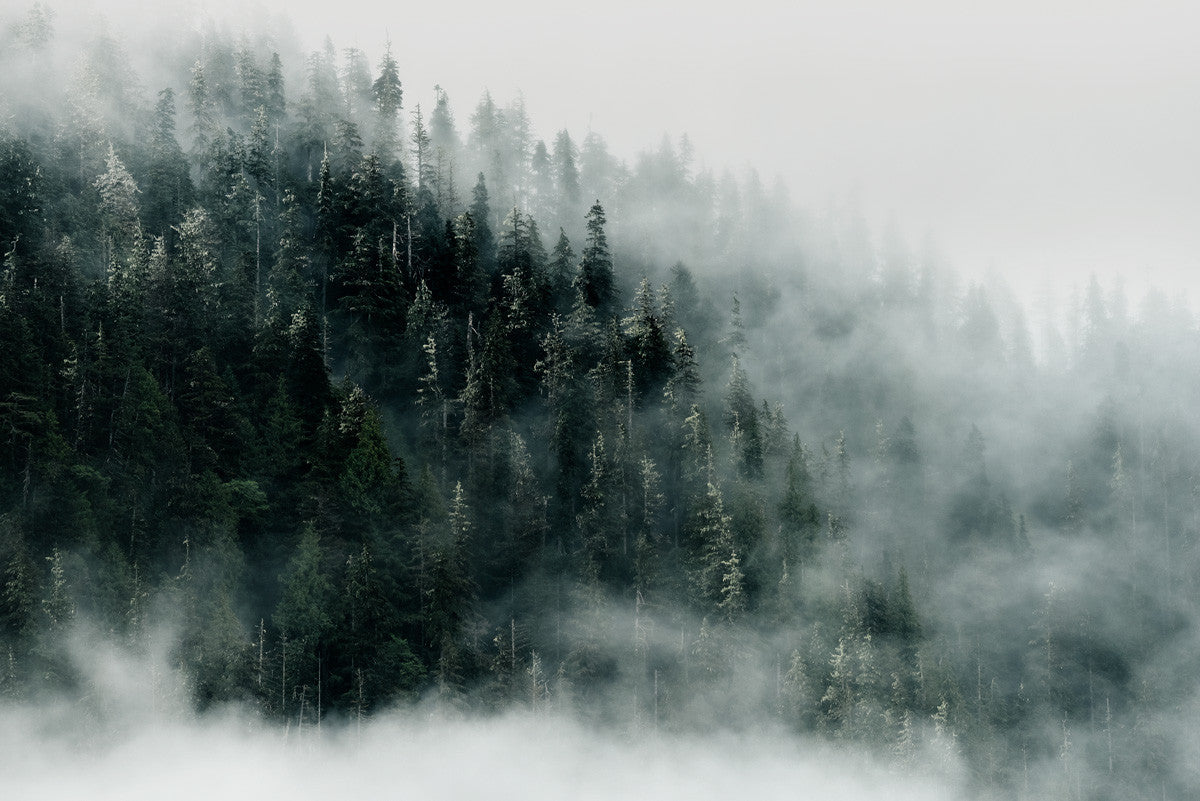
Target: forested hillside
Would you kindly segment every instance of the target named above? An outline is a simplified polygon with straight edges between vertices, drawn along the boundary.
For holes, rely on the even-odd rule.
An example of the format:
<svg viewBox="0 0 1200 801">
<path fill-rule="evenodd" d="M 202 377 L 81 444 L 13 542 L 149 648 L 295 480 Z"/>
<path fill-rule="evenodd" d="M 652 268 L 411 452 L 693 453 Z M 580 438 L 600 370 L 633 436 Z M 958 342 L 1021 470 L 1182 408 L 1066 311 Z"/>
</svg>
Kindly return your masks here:
<svg viewBox="0 0 1200 801">
<path fill-rule="evenodd" d="M 1196 703 L 1195 630 L 1200 492 L 1194 410 L 1200 401 L 1196 324 L 1184 309 L 1155 294 L 1137 308 L 1093 280 L 1068 309 L 1044 312 L 1034 327 L 1000 281 L 963 284 L 931 253 L 913 256 L 897 234 L 876 241 L 854 214 L 801 215 L 756 176 L 703 168 L 686 137 L 669 138 L 629 163 L 610 154 L 599 132 L 561 132 L 540 140 L 522 102 L 483 98 L 459 118 L 442 88 L 406 86 L 390 46 L 381 60 L 331 44 L 293 64 L 294 43 L 211 28 L 177 35 L 149 75 L 134 73 L 127 42 L 107 31 L 75 49 L 56 39 L 54 19 L 41 5 L 0 31 L 0 694 L 17 699 L 60 693 L 89 704 L 89 677 L 67 645 L 84 628 L 139 650 L 169 631 L 169 661 L 200 710 L 236 702 L 290 728 L 423 703 L 480 713 L 520 707 L 648 733 L 778 724 L 815 737 L 865 747 L 898 765 L 963 759 L 975 791 L 1000 797 L 1185 798 L 1198 788 L 1185 728 Z"/>
</svg>

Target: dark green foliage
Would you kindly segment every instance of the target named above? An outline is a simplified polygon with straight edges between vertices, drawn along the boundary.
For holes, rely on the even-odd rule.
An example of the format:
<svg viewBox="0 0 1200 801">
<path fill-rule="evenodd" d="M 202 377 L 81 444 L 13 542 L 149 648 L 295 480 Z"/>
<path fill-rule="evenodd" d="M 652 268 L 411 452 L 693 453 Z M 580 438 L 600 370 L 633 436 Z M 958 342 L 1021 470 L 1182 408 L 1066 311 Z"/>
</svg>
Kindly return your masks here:
<svg viewBox="0 0 1200 801">
<path fill-rule="evenodd" d="M 575 285 L 588 305 L 602 312 L 608 311 L 615 300 L 616 292 L 613 274 L 613 265 L 607 242 L 605 230 L 606 219 L 604 211 L 598 200 L 590 209 L 587 216 L 586 239 L 578 273 L 575 279 Z"/>
<path fill-rule="evenodd" d="M 8 517 L 0 518 L 0 557 L 3 561 L 3 570 L 0 576 L 0 641 L 18 645 L 36 630 L 37 591 L 35 566 L 30 560 L 30 555 L 18 523 Z"/>
<path fill-rule="evenodd" d="M 567 130 L 560 130 L 555 138 L 553 153 L 553 163 L 554 175 L 560 207 L 572 212 L 581 202 L 579 171 L 576 163 L 578 151 Z"/>
<path fill-rule="evenodd" d="M 490 276 L 495 260 L 495 242 L 491 222 L 492 214 L 489 205 L 489 197 L 484 175 L 481 171 L 473 190 L 472 201 L 469 211 L 474 224 L 472 241 L 475 256 L 484 275 Z"/>
<path fill-rule="evenodd" d="M 41 194 L 43 180 L 40 166 L 36 162 L 28 143 L 5 135 L 0 141 L 0 181 L 5 188 L 0 197 L 0 250 L 6 255 L 14 251 L 23 238 L 25 248 L 31 252 L 36 245 L 41 232 Z"/>
<path fill-rule="evenodd" d="M 485 441 L 492 426 L 507 412 L 516 390 L 512 345 L 502 315 L 493 312 L 488 318 L 480 341 L 474 345 L 460 400 L 463 411 L 461 433 L 465 442 L 477 447 Z"/>
<path fill-rule="evenodd" d="M 643 278 L 635 297 L 633 313 L 626 321 L 627 348 L 633 371 L 636 392 L 639 398 L 653 397 L 657 400 L 662 394 L 663 388 L 674 367 L 671 349 L 655 299 L 647 280 Z M 694 373 L 682 377 L 675 388 L 685 394 L 696 390 Z M 688 365 L 685 360 L 682 369 L 695 371 L 695 364 Z M 682 353 L 682 358 L 686 360 L 687 355 Z"/>
<path fill-rule="evenodd" d="M 283 655 L 291 664 L 291 674 L 287 677 L 286 693 L 293 693 L 296 686 L 316 687 L 322 667 L 321 662 L 325 644 L 333 625 L 332 615 L 334 591 L 324 565 L 323 550 L 315 527 L 311 523 L 306 525 L 280 578 L 282 589 L 281 598 L 275 610 L 273 622 L 284 639 Z"/>
<path fill-rule="evenodd" d="M 369 545 L 364 544 L 360 550 L 347 558 L 343 590 L 338 611 L 340 619 L 331 643 L 330 674 L 330 689 L 341 708 L 353 710 L 359 714 L 403 698 L 418 687 L 424 678 L 425 668 L 402 635 L 402 618 L 393 593 L 389 593 L 385 576 L 381 573 Z"/>
<path fill-rule="evenodd" d="M 282 365 L 282 373 L 289 395 L 299 411 L 308 431 L 315 430 L 316 425 L 322 418 L 331 399 L 331 389 L 328 369 L 325 362 L 322 331 L 311 308 L 305 307 L 293 314 L 283 334 L 286 349 Z"/>
<path fill-rule="evenodd" d="M 390 42 L 380 66 L 380 73 L 372 85 L 372 90 L 377 118 L 377 128 L 376 149 L 385 164 L 389 164 L 398 155 L 399 133 L 397 126 L 397 117 L 402 106 L 403 94 L 397 62 L 391 52 Z"/>
<path fill-rule="evenodd" d="M 147 231 L 156 236 L 170 237 L 173 226 L 177 225 L 192 202 L 194 191 L 188 162 L 176 138 L 175 94 L 168 88 L 161 91 L 156 105 L 150 142 L 150 164 L 145 189 L 142 193 L 142 217 Z"/>
<path fill-rule="evenodd" d="M 559 236 L 551 253 L 548 266 L 549 278 L 552 294 L 556 298 L 564 300 L 570 297 L 570 289 L 574 276 L 576 267 L 575 254 L 564 230 L 560 228 Z M 569 310 L 561 307 L 558 311 L 565 312 Z"/>
<path fill-rule="evenodd" d="M 763 472 L 764 446 L 758 411 L 751 394 L 749 379 L 735 354 L 725 399 L 724 421 L 730 432 L 730 444 L 741 473 L 750 478 L 760 478 Z"/>
<path fill-rule="evenodd" d="M 797 435 L 793 442 L 792 452 L 786 466 L 784 491 L 779 503 L 778 512 L 781 528 L 783 557 L 791 566 L 798 567 L 808 562 L 815 555 L 818 533 L 822 522 L 820 513 L 814 500 L 814 490 L 806 453 Z"/>
<path fill-rule="evenodd" d="M 441 652 L 440 660 L 449 660 L 452 654 L 457 660 L 460 647 L 454 643 L 470 620 L 477 602 L 475 584 L 469 572 L 468 553 L 473 523 L 461 483 L 456 486 L 444 520 L 429 547 L 428 563 L 424 570 L 428 576 L 424 591 L 424 634 L 428 645 Z"/>
</svg>

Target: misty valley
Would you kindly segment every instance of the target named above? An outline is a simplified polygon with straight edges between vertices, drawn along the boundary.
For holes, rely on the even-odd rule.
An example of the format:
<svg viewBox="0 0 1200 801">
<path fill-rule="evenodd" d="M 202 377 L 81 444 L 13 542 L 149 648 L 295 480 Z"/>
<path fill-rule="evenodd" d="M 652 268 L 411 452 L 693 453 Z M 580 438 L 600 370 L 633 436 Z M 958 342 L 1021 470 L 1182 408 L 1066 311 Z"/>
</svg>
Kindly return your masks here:
<svg viewBox="0 0 1200 801">
<path fill-rule="evenodd" d="M 288 35 L 209 23 L 148 43 L 100 25 L 78 35 L 60 11 L 39 4 L 0 13 L 0 789 L 7 798 L 158 797 L 168 779 L 187 797 L 314 797 L 342 794 L 704 797 L 739 792 L 763 798 L 1188 799 L 1199 796 L 1197 618 L 1200 607 L 1200 328 L 1188 307 L 1166 291 L 1135 297 L 1093 278 L 1064 302 L 1030 302 L 997 276 L 962 278 L 932 245 L 913 248 L 896 229 L 875 233 L 852 205 L 806 212 L 752 169 L 710 167 L 686 136 L 667 136 L 629 161 L 612 153 L 600 131 L 538 133 L 521 97 L 456 106 L 442 87 L 408 86 L 391 42 L 378 57 L 331 42 L 311 53 Z"/>
</svg>

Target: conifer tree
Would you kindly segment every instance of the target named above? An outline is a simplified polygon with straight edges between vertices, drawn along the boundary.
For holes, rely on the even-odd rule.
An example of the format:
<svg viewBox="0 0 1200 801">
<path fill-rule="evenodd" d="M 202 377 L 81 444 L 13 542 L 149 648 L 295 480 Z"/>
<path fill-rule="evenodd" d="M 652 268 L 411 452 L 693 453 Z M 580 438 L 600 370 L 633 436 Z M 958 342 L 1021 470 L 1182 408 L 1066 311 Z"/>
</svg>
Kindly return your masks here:
<svg viewBox="0 0 1200 801">
<path fill-rule="evenodd" d="M 0 521 L 0 533 L 5 538 L 0 544 L 4 554 L 3 571 L 0 576 L 0 642 L 13 647 L 19 647 L 24 639 L 33 633 L 36 623 L 36 588 L 34 572 L 23 533 L 19 531 L 17 523 L 5 515 Z"/>
<path fill-rule="evenodd" d="M 553 166 L 549 152 L 543 140 L 538 140 L 534 145 L 530 160 L 529 168 L 531 179 L 531 206 L 534 216 L 545 221 L 555 217 L 555 196 Z"/>
<path fill-rule="evenodd" d="M 403 464 L 392 457 L 384 436 L 383 422 L 377 409 L 372 404 L 357 426 L 344 421 L 341 427 L 350 437 L 351 446 L 341 466 L 341 473 L 338 479 L 338 493 L 345 519 L 344 534 L 357 535 L 366 540 L 395 526 L 395 521 L 403 519 L 406 489 L 402 484 Z"/>
<path fill-rule="evenodd" d="M 783 495 L 779 502 L 778 508 L 783 544 L 784 558 L 794 565 L 804 565 L 814 556 L 817 543 L 817 534 L 821 525 L 821 516 L 813 499 L 812 481 L 807 462 L 807 456 L 797 434 L 793 440 L 792 451 L 785 470 L 785 483 Z"/>
<path fill-rule="evenodd" d="M 398 65 L 393 55 L 390 40 L 386 46 L 384 55 L 380 65 L 380 73 L 372 85 L 377 121 L 375 149 L 384 164 L 389 165 L 400 156 L 398 150 L 400 138 L 398 118 L 402 106 L 403 92 L 399 75 Z"/>
<path fill-rule="evenodd" d="M 557 478 L 555 489 L 561 513 L 573 522 L 577 487 L 581 483 L 588 432 L 594 430 L 587 392 L 580 375 L 578 354 L 568 342 L 568 333 L 561 317 L 555 315 L 551 318 L 550 329 L 542 338 L 541 345 L 544 355 L 535 365 L 547 406 L 548 467 Z"/>
<path fill-rule="evenodd" d="M 334 174 L 341 178 L 349 176 L 358 166 L 362 160 L 364 144 L 358 126 L 352 121 L 344 119 L 338 119 L 334 124 L 332 139 L 328 141 L 330 160 Z"/>
<path fill-rule="evenodd" d="M 189 107 L 193 121 L 193 153 L 206 153 L 215 129 L 215 106 L 204 66 L 201 61 L 197 61 L 192 68 L 188 92 Z"/>
<path fill-rule="evenodd" d="M 758 415 L 750 390 L 749 379 L 735 354 L 725 399 L 724 420 L 731 432 L 732 448 L 739 471 L 748 478 L 757 478 L 763 475 L 763 444 Z"/>
<path fill-rule="evenodd" d="M 413 130 L 411 137 L 413 165 L 414 165 L 418 192 L 422 190 L 431 191 L 436 183 L 436 175 L 430 136 L 425 124 L 420 105 L 417 104 L 412 122 Z"/>
<path fill-rule="evenodd" d="M 341 82 L 344 89 L 345 103 L 345 115 L 349 120 L 362 121 L 365 111 L 374 107 L 374 87 L 366 54 L 356 46 L 343 50 L 343 66 L 341 72 Z"/>
<path fill-rule="evenodd" d="M 289 666 L 289 683 L 285 690 L 285 696 L 290 696 L 299 688 L 307 687 L 315 690 L 320 680 L 322 651 L 332 623 L 329 612 L 333 588 L 323 568 L 323 551 L 316 528 L 310 522 L 305 527 L 284 572 L 281 576 L 282 596 L 274 614 L 274 622 L 286 639 L 284 656 Z"/>
<path fill-rule="evenodd" d="M 509 525 L 508 540 L 505 551 L 509 562 L 508 570 L 511 587 L 521 571 L 538 548 L 545 546 L 548 533 L 548 522 L 546 514 L 547 497 L 542 492 L 541 485 L 534 470 L 532 459 L 524 439 L 516 431 L 510 431 L 508 461 L 510 475 L 508 493 L 513 511 Z"/>
<path fill-rule="evenodd" d="M 454 281 L 447 291 L 460 315 L 482 314 L 486 303 L 488 284 L 487 266 L 480 257 L 480 241 L 490 241 L 490 231 L 480 234 L 475 218 L 471 212 L 465 212 L 454 221 L 453 229 L 454 233 L 453 251 Z"/>
<path fill-rule="evenodd" d="M 498 122 L 498 111 L 489 90 L 485 90 L 470 118 L 471 129 L 469 139 L 469 145 L 474 152 L 479 164 L 485 164 L 495 149 L 496 145 Z"/>
<path fill-rule="evenodd" d="M 558 131 L 553 148 L 553 156 L 554 172 L 558 196 L 558 203 L 568 214 L 578 207 L 581 200 L 578 168 L 576 163 L 578 151 L 566 129 Z"/>
<path fill-rule="evenodd" d="M 460 433 L 466 443 L 473 448 L 478 448 L 488 442 L 493 425 L 507 412 L 515 391 L 514 366 L 511 347 L 501 315 L 494 313 L 487 318 L 479 349 L 472 357 L 467 369 L 466 382 L 460 396 L 463 412 Z"/>
<path fill-rule="evenodd" d="M 131 244 L 140 226 L 137 196 L 140 191 L 132 176 L 116 153 L 110 144 L 107 159 L 107 170 L 95 180 L 95 186 L 100 195 L 101 201 L 100 209 L 106 224 L 106 234 L 111 238 L 113 251 L 120 253 Z"/>
<path fill-rule="evenodd" d="M 548 268 L 552 295 L 562 302 L 570 297 L 570 288 L 576 271 L 576 258 L 564 229 L 560 228 L 560 234 L 551 253 Z M 559 307 L 560 313 L 566 313 L 568 309 Z"/>
<path fill-rule="evenodd" d="M 722 617 L 740 612 L 744 602 L 742 594 L 744 577 L 740 569 L 740 561 L 737 557 L 730 526 L 732 518 L 724 513 L 724 495 L 710 477 L 706 492 L 698 500 L 692 514 L 690 540 L 693 551 L 696 555 L 695 598 L 702 608 Z M 722 605 L 728 596 L 736 607 L 727 611 Z"/>
<path fill-rule="evenodd" d="M 313 284 L 311 253 L 305 238 L 303 210 L 295 195 L 289 190 L 283 194 L 278 220 L 279 240 L 274 252 L 274 262 L 268 269 L 266 284 L 266 304 L 267 316 L 276 315 L 287 318 L 297 311 Z"/>
<path fill-rule="evenodd" d="M 332 398 L 332 392 L 321 327 L 310 306 L 305 305 L 293 314 L 286 331 L 287 353 L 283 377 L 290 396 L 296 403 L 307 431 L 314 432 Z"/>
<path fill-rule="evenodd" d="M 632 315 L 625 320 L 626 335 L 628 339 L 628 349 L 639 397 L 659 396 L 673 368 L 672 355 L 649 282 L 643 277 L 636 293 Z"/>
<path fill-rule="evenodd" d="M 592 577 L 599 578 L 608 561 L 611 547 L 608 539 L 613 520 L 613 500 L 610 496 L 612 479 L 610 475 L 611 469 L 606 451 L 603 434 L 598 432 L 590 450 L 589 459 L 589 474 L 581 492 L 581 508 L 576 520 L 582 559 L 582 574 L 585 578 Z"/>
<path fill-rule="evenodd" d="M 675 334 L 676 343 L 673 350 L 671 363 L 672 371 L 664 388 L 664 394 L 677 414 L 692 407 L 700 392 L 701 380 L 694 350 L 688 342 L 683 329 L 676 329 Z"/>
<path fill-rule="evenodd" d="M 736 549 L 730 551 L 729 557 L 720 564 L 724 571 L 721 577 L 720 600 L 717 604 L 717 608 L 727 623 L 736 623 L 745 612 L 747 607 L 745 583 L 745 575 L 740 566 L 740 561 Z"/>
<path fill-rule="evenodd" d="M 732 353 L 735 363 L 741 354 L 746 354 L 747 341 L 741 313 L 741 305 L 738 296 L 734 293 L 731 301 L 730 324 L 730 331 L 725 341 Z"/>
<path fill-rule="evenodd" d="M 46 560 L 49 565 L 49 576 L 41 604 L 43 613 L 48 624 L 52 629 L 59 630 L 68 625 L 75 615 L 75 605 L 70 596 L 70 588 L 67 581 L 63 553 L 61 549 L 55 546 Z"/>
<path fill-rule="evenodd" d="M 606 222 L 604 211 L 598 200 L 587 213 L 586 241 L 575 283 L 588 305 L 600 311 L 607 312 L 615 299 L 616 289 L 614 283 L 612 260 L 609 251 L 604 227 Z"/>
<path fill-rule="evenodd" d="M 639 464 L 639 471 L 635 515 L 634 587 L 641 598 L 652 598 L 652 590 L 659 570 L 658 559 L 662 539 L 661 520 L 667 497 L 662 493 L 662 477 L 655 464 L 649 457 L 643 456 Z"/>
<path fill-rule="evenodd" d="M 483 275 L 491 275 L 495 259 L 495 241 L 490 222 L 491 214 L 488 199 L 488 192 L 483 172 L 479 172 L 473 192 L 473 198 L 469 213 L 474 223 L 474 239 L 473 243 L 477 259 Z"/>
<path fill-rule="evenodd" d="M 430 575 L 425 602 L 425 630 L 427 639 L 441 651 L 442 669 L 452 676 L 460 664 L 461 650 L 456 642 L 473 611 L 476 588 L 468 568 L 468 559 L 473 521 L 461 482 L 457 482 L 446 519 L 446 539 L 434 547 L 428 570 Z"/>
<path fill-rule="evenodd" d="M 143 215 L 148 233 L 159 236 L 169 236 L 173 225 L 177 223 L 192 200 L 193 187 L 188 164 L 176 138 L 175 92 L 167 87 L 159 93 L 155 109 L 150 145 L 150 167 L 146 188 L 143 194 Z"/>
<path fill-rule="evenodd" d="M 249 48 L 243 43 L 234 55 L 234 66 L 238 83 L 236 103 L 243 118 L 253 117 L 257 110 L 265 105 L 267 88 L 266 77 Z"/>
<path fill-rule="evenodd" d="M 443 150 L 449 158 L 453 158 L 460 146 L 459 136 L 455 124 L 454 117 L 447 94 L 441 86 L 435 86 L 435 104 L 433 112 L 430 116 L 429 133 L 431 143 L 434 148 Z"/>
<path fill-rule="evenodd" d="M 282 60 L 277 52 L 272 52 L 270 62 L 265 81 L 266 87 L 263 105 L 271 122 L 277 125 L 282 121 L 286 110 L 286 99 Z"/>
</svg>

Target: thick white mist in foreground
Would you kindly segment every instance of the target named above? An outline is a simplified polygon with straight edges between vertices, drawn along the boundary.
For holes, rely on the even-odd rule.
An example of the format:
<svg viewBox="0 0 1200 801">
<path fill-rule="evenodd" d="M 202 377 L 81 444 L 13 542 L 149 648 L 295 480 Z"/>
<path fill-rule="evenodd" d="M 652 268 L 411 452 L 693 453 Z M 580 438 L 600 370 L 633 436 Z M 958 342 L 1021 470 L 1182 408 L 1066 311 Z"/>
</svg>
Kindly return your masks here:
<svg viewBox="0 0 1200 801">
<path fill-rule="evenodd" d="M 948 776 L 903 775 L 864 756 L 805 741 L 773 729 L 752 734 L 723 732 L 685 736 L 594 727 L 558 716 L 515 713 L 486 719 L 450 718 L 421 709 L 394 712 L 363 722 L 288 731 L 233 709 L 199 717 L 189 712 L 172 674 L 160 660 L 138 659 L 93 638 L 76 637 L 70 649 L 91 688 L 83 703 L 0 704 L 0 798 L 27 801 L 174 799 L 285 799 L 295 801 L 366 798 L 411 799 L 521 799 L 525 801 L 650 798 L 660 801 L 711 799 L 787 799 L 933 801 L 963 797 Z"/>
<path fill-rule="evenodd" d="M 396 714 L 357 729 L 285 738 L 280 730 L 256 728 L 236 717 L 200 720 L 147 721 L 133 730 L 97 730 L 81 745 L 78 736 L 45 728 L 36 709 L 0 711 L 0 740 L 5 766 L 0 776 L 3 797 L 15 799 L 291 799 L 371 798 L 434 799 L 521 798 L 527 800 L 653 798 L 657 801 L 736 798 L 759 799 L 951 799 L 959 796 L 935 781 L 899 776 L 848 755 L 833 755 L 784 737 L 717 735 L 706 738 L 644 735 L 638 738 L 588 732 L 578 724 L 564 720 L 515 716 L 479 721 L 426 719 Z"/>
</svg>

